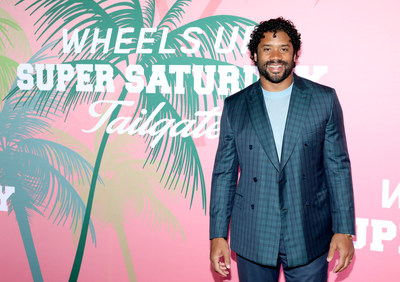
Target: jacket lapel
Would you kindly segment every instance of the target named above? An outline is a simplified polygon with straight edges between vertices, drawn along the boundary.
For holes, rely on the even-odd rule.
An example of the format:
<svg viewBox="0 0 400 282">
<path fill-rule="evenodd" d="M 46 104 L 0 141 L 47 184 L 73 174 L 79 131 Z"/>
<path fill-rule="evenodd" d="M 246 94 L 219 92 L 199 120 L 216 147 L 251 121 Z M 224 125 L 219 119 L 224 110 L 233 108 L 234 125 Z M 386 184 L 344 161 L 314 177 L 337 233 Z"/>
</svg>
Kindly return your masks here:
<svg viewBox="0 0 400 282">
<path fill-rule="evenodd" d="M 247 104 L 251 122 L 259 140 L 265 152 L 277 171 L 279 171 L 279 162 L 276 148 L 272 130 L 268 116 L 263 95 L 261 88 L 261 84 L 259 80 L 251 89 L 247 96 Z"/>
<path fill-rule="evenodd" d="M 291 95 L 287 119 L 284 134 L 280 167 L 281 171 L 285 166 L 293 152 L 295 146 L 298 142 L 298 138 L 303 127 L 303 124 L 307 115 L 311 99 L 311 94 L 304 83 L 302 79 L 294 74 L 294 83 Z"/>
</svg>

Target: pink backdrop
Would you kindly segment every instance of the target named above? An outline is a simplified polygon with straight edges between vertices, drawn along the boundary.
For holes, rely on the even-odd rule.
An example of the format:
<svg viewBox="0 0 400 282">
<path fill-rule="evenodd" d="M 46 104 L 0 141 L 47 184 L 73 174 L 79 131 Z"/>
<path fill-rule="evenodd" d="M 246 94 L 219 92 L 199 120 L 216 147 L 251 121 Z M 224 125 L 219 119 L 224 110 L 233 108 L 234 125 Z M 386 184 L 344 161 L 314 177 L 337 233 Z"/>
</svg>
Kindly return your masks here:
<svg viewBox="0 0 400 282">
<path fill-rule="evenodd" d="M 357 230 L 355 259 L 347 271 L 336 275 L 330 272 L 329 281 L 340 281 L 347 278 L 351 281 L 398 281 L 397 268 L 400 264 L 400 135 L 397 131 L 400 127 L 398 84 L 398 67 L 400 63 L 399 2 L 394 0 L 379 1 L 309 0 L 264 1 L 258 0 L 231 1 L 225 0 L 213 1 L 193 0 L 185 9 L 182 24 L 213 15 L 236 15 L 256 21 L 282 16 L 291 19 L 302 34 L 303 47 L 296 72 L 336 89 L 344 111 L 348 143 L 352 164 L 356 204 Z M 123 226 L 136 275 L 138 281 L 219 281 L 209 265 L 208 217 L 202 207 L 200 191 L 195 193 L 193 205 L 180 194 L 180 189 L 174 191 L 164 190 L 155 177 L 152 187 L 155 197 L 165 205 L 167 212 L 156 220 L 148 202 L 144 212 L 140 213 L 130 210 L 128 200 Z M 96 233 L 97 247 L 88 239 L 83 260 L 79 281 L 128 281 L 128 275 L 115 225 L 107 221 L 107 212 L 111 213 L 113 209 L 105 209 L 109 203 L 107 196 L 95 195 L 92 219 Z M 75 253 L 77 236 L 70 231 L 68 223 L 64 226 L 53 224 L 45 210 L 44 217 L 33 213 L 29 221 L 44 281 L 65 281 L 69 277 Z M 31 281 L 32 277 L 15 215 L 2 211 L 0 217 L 2 238 L 0 242 L 0 276 L 2 281 Z M 95 121 L 88 114 L 88 104 L 81 104 L 65 121 L 61 118 L 53 122 L 53 127 L 68 133 L 92 150 L 95 145 L 95 134 L 85 133 L 81 130 L 93 127 Z M 34 23 L 39 17 L 24 10 L 29 6 L 25 3 L 14 7 L 10 1 L 2 1 L 0 7 L 17 20 L 28 37 L 33 54 L 39 50 L 45 38 L 36 39 Z M 195 140 L 205 177 L 208 202 L 210 189 L 210 178 L 218 139 L 202 138 Z M 156 1 L 156 23 L 172 5 L 174 1 Z M 139 143 L 131 144 L 128 138 L 128 143 L 136 148 L 130 152 L 138 161 L 145 156 L 145 146 Z M 251 64 L 245 53 L 244 58 L 228 59 L 238 66 Z M 238 281 L 235 262 L 229 281 Z M 123 182 L 119 188 L 136 185 L 133 177 L 131 182 Z M 151 174 L 153 169 L 150 165 L 143 170 Z M 111 141 L 116 141 L 120 136 L 112 135 Z M 86 200 L 87 192 L 81 192 L 82 198 Z M 54 140 L 54 135 L 42 137 Z M 25 63 L 27 59 L 18 62 Z"/>
</svg>

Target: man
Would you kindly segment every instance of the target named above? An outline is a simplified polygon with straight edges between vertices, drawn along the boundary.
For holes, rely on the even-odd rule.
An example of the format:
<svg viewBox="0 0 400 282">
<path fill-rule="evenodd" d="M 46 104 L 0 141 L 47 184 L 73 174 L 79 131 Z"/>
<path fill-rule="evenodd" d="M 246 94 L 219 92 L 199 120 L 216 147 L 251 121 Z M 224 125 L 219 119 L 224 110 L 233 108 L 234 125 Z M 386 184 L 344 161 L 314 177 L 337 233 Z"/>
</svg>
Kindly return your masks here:
<svg viewBox="0 0 400 282">
<path fill-rule="evenodd" d="M 334 89 L 298 77 L 292 72 L 301 46 L 300 35 L 291 21 L 279 18 L 262 22 L 254 29 L 249 44 L 251 58 L 258 68 L 261 80 L 225 100 L 221 121 L 220 139 L 213 172 L 210 211 L 211 262 L 215 272 L 227 277 L 230 267 L 230 250 L 227 242 L 229 223 L 231 227 L 230 239 L 232 250 L 236 252 L 240 281 L 278 281 L 280 266 L 284 271 L 286 281 L 327 281 L 328 262 L 332 260 L 336 250 L 340 255 L 333 272 L 343 271 L 351 262 L 354 252 L 352 237 L 355 231 L 354 203 L 349 159 L 347 149 L 341 108 Z"/>
</svg>

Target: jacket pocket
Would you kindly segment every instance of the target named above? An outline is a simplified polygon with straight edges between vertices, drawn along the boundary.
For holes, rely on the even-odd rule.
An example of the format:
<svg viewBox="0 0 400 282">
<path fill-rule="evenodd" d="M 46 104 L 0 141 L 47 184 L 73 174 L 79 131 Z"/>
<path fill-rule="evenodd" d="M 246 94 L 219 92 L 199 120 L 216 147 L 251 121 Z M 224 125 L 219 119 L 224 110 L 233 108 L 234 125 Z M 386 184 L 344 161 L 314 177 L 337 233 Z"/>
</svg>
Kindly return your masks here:
<svg viewBox="0 0 400 282">
<path fill-rule="evenodd" d="M 328 196 L 329 194 L 327 189 L 324 189 L 324 190 L 317 192 L 317 193 L 314 198 L 313 204 L 316 208 L 320 208 L 328 204 L 329 199 Z"/>
</svg>

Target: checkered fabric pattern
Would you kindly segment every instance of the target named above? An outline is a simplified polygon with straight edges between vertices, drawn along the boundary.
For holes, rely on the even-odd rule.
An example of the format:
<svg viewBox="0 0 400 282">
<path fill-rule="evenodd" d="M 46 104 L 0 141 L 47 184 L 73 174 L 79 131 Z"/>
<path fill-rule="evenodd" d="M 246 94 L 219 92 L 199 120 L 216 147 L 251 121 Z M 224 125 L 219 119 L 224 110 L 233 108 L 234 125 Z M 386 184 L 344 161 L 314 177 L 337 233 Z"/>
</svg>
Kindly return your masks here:
<svg viewBox="0 0 400 282">
<path fill-rule="evenodd" d="M 213 171 L 210 210 L 210 238 L 228 237 L 229 223 L 231 227 L 231 248 L 240 255 L 259 264 L 275 266 L 277 262 L 280 234 L 284 235 L 288 266 L 293 267 L 306 264 L 327 251 L 333 233 L 342 233 L 355 234 L 354 202 L 350 166 L 346 143 L 341 107 L 333 89 L 294 75 L 294 82 L 284 136 L 281 162 L 279 162 L 272 131 L 259 81 L 225 100 L 221 121 L 220 138 Z"/>
</svg>

